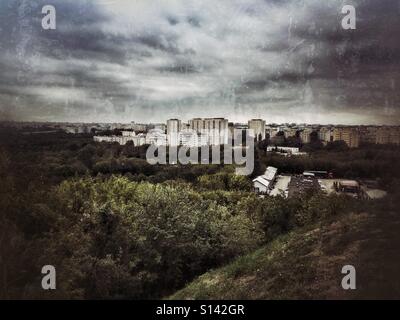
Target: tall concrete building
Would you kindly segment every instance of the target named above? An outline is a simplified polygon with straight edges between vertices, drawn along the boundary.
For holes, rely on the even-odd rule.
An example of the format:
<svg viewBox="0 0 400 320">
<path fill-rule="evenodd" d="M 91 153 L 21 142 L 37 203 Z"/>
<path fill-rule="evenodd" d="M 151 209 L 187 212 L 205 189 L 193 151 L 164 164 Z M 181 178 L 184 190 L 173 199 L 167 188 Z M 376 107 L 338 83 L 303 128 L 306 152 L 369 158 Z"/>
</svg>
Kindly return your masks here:
<svg viewBox="0 0 400 320">
<path fill-rule="evenodd" d="M 359 133 L 357 129 L 356 128 L 348 127 L 338 127 L 333 130 L 333 141 L 343 141 L 351 148 L 355 148 L 359 147 Z"/>
<path fill-rule="evenodd" d="M 378 127 L 376 131 L 376 144 L 400 144 L 400 128 L 398 127 Z"/>
<path fill-rule="evenodd" d="M 198 133 L 208 137 L 208 145 L 215 145 L 228 144 L 229 131 L 228 124 L 228 120 L 223 118 L 195 118 L 189 121 L 189 127 Z"/>
<path fill-rule="evenodd" d="M 170 119 L 168 120 L 167 121 L 167 136 L 168 144 L 172 146 L 177 146 L 180 144 L 180 140 L 179 133 L 182 129 L 182 127 L 181 120 L 177 119 Z"/>
<path fill-rule="evenodd" d="M 297 133 L 298 130 L 295 128 L 286 128 L 282 131 L 284 132 L 284 136 L 285 138 L 296 137 Z"/>
<path fill-rule="evenodd" d="M 256 141 L 264 140 L 266 136 L 265 133 L 266 129 L 265 128 L 265 120 L 259 119 L 252 119 L 248 121 L 248 126 L 250 130 L 253 130 L 255 138 L 258 140 Z"/>
<path fill-rule="evenodd" d="M 383 144 L 400 144 L 400 127 L 388 126 L 359 126 L 360 138 L 360 143 Z"/>
<path fill-rule="evenodd" d="M 325 145 L 328 143 L 333 141 L 333 129 L 330 127 L 321 127 L 319 131 L 318 132 L 318 137 L 321 142 Z"/>
<path fill-rule="evenodd" d="M 300 133 L 300 138 L 302 143 L 306 144 L 311 142 L 311 133 L 314 131 L 310 128 L 304 128 Z"/>
<path fill-rule="evenodd" d="M 179 141 L 180 145 L 188 147 L 195 147 L 199 146 L 198 135 L 196 132 L 190 129 L 185 129 L 179 133 Z"/>
<path fill-rule="evenodd" d="M 364 143 L 373 144 L 377 143 L 377 139 L 378 127 L 374 126 L 361 126 L 360 128 L 359 126 L 360 139 L 360 143 Z"/>
</svg>

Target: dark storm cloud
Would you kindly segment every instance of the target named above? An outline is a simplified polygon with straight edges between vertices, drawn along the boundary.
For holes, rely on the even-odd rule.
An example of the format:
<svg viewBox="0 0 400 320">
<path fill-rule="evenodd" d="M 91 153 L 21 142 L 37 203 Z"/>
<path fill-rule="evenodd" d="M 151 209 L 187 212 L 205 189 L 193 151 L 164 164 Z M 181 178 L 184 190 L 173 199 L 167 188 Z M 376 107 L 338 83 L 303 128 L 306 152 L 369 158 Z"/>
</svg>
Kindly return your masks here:
<svg viewBox="0 0 400 320">
<path fill-rule="evenodd" d="M 41 8 L 47 1 L 7 1 L 0 2 L 0 116 L 18 119 L 105 121 L 162 121 L 169 117 L 223 116 L 242 121 L 255 116 L 263 117 L 270 121 L 372 122 L 397 121 L 400 99 L 397 88 L 399 82 L 400 46 L 397 33 L 400 29 L 398 0 L 356 0 L 345 3 L 355 5 L 357 12 L 357 30 L 343 30 L 341 26 L 343 0 L 325 2 L 314 0 L 252 0 L 214 1 L 164 1 L 160 0 L 114 1 L 51 1 L 57 9 L 57 30 L 46 31 L 41 28 Z"/>
</svg>

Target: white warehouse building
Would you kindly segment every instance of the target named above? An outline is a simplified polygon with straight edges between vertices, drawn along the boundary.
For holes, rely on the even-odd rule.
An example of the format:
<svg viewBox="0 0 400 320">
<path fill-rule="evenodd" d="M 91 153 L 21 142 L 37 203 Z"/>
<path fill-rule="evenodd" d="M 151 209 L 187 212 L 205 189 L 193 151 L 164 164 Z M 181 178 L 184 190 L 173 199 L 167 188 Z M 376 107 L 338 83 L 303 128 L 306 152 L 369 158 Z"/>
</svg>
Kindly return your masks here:
<svg viewBox="0 0 400 320">
<path fill-rule="evenodd" d="M 269 166 L 266 170 L 264 174 L 258 177 L 253 180 L 253 185 L 254 189 L 257 193 L 268 194 L 272 188 L 276 178 L 277 172 L 277 168 Z"/>
</svg>

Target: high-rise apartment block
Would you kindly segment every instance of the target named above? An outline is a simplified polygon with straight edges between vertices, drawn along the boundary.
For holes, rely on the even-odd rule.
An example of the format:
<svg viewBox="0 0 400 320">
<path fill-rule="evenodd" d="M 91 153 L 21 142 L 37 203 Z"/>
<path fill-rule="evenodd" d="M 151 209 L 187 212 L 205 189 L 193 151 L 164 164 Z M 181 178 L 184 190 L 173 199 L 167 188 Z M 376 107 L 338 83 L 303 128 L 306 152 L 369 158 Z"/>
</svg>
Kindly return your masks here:
<svg viewBox="0 0 400 320">
<path fill-rule="evenodd" d="M 167 122 L 167 136 L 168 144 L 172 146 L 177 146 L 181 143 L 180 142 L 179 134 L 182 129 L 182 125 L 181 120 L 177 119 L 169 119 Z"/>
<path fill-rule="evenodd" d="M 310 143 L 311 139 L 311 133 L 314 131 L 310 128 L 304 128 L 300 133 L 300 138 L 302 143 L 307 144 L 305 143 Z"/>
<path fill-rule="evenodd" d="M 343 141 L 351 148 L 355 148 L 359 147 L 359 133 L 357 129 L 358 128 L 348 127 L 336 127 L 333 131 L 333 141 Z"/>
<path fill-rule="evenodd" d="M 258 140 L 256 141 L 264 140 L 266 136 L 265 120 L 259 119 L 253 119 L 248 121 L 248 128 L 254 132 L 254 137 Z"/>
<path fill-rule="evenodd" d="M 228 120 L 223 118 L 195 118 L 189 121 L 189 126 L 191 130 L 193 130 L 199 134 L 206 135 L 208 138 L 208 145 L 219 145 L 228 144 L 229 135 Z"/>
<path fill-rule="evenodd" d="M 323 127 L 319 129 L 318 133 L 318 137 L 321 142 L 325 145 L 328 143 L 333 141 L 333 128 L 329 127 Z"/>
<path fill-rule="evenodd" d="M 400 144 L 400 128 L 398 127 L 378 127 L 376 131 L 376 144 Z"/>
</svg>

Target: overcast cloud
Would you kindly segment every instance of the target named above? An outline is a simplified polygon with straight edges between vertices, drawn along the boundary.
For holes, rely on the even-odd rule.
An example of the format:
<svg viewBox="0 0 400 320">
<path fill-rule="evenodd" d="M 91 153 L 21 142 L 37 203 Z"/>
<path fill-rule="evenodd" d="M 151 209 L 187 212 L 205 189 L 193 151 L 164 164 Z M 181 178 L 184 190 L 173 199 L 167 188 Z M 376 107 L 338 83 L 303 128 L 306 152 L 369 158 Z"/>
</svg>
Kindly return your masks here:
<svg viewBox="0 0 400 320">
<path fill-rule="evenodd" d="M 184 119 L 201 116 L 224 116 L 233 121 L 246 121 L 250 118 L 261 117 L 270 122 L 342 123 L 346 124 L 369 123 L 399 124 L 400 107 L 399 78 L 400 56 L 400 6 L 397 0 L 328 0 L 137 0 L 108 0 L 86 1 L 60 0 L 1 0 L 0 5 L 0 119 L 48 121 L 157 122 L 173 117 Z M 341 7 L 346 4 L 353 4 L 357 10 L 357 30 L 343 30 L 341 26 Z M 57 8 L 57 30 L 43 30 L 41 26 L 41 8 L 48 3 Z"/>
</svg>

